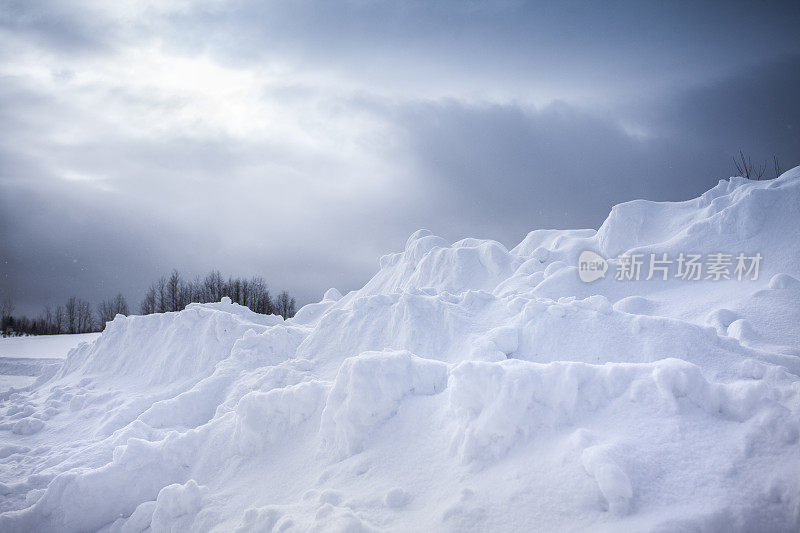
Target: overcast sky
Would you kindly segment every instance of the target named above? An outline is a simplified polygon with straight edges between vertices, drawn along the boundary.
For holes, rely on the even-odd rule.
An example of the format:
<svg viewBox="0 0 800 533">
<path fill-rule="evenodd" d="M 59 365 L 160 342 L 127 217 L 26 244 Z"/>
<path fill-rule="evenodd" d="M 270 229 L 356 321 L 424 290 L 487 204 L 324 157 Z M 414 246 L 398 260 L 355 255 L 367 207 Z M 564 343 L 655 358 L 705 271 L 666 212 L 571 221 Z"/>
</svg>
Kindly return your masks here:
<svg viewBox="0 0 800 533">
<path fill-rule="evenodd" d="M 317 300 L 326 288 L 357 289 L 377 270 L 379 255 L 401 249 L 407 236 L 423 226 L 452 241 L 468 236 L 497 239 L 511 248 L 531 229 L 599 227 L 613 204 L 632 199 L 689 200 L 732 173 L 731 155 L 741 148 L 759 161 L 776 154 L 787 168 L 800 164 L 800 3 L 598 2 L 236 1 L 0 1 L 0 293 L 13 296 L 18 312 L 33 314 L 74 294 L 95 302 L 121 291 L 136 308 L 148 284 L 174 267 L 190 277 L 218 267 L 225 275 L 263 275 L 274 290 L 287 289 L 302 303 Z"/>
</svg>

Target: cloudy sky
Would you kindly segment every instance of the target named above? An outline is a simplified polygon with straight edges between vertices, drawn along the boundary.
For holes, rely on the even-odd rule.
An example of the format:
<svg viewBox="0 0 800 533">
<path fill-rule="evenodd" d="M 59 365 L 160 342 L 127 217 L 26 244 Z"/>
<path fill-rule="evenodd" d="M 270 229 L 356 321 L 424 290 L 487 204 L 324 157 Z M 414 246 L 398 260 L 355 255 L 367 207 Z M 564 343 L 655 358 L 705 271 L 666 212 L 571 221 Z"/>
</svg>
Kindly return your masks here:
<svg viewBox="0 0 800 533">
<path fill-rule="evenodd" d="M 174 267 L 191 277 L 215 268 L 234 275 L 262 274 L 274 289 L 287 289 L 303 303 L 318 299 L 326 288 L 357 289 L 376 271 L 380 254 L 400 250 L 408 234 L 423 226 L 453 241 L 468 236 L 496 239 L 511 247 L 533 228 L 599 227 L 612 204 L 632 199 L 675 200 L 690 199 L 732 173 L 731 155 L 741 148 L 759 161 L 777 154 L 786 168 L 800 164 L 800 3 L 546 2 L 219 1 L 0 1 L 0 293 L 13 296 L 18 312 L 33 314 L 74 294 L 96 302 L 121 290 L 136 307 L 149 283 Z"/>
</svg>

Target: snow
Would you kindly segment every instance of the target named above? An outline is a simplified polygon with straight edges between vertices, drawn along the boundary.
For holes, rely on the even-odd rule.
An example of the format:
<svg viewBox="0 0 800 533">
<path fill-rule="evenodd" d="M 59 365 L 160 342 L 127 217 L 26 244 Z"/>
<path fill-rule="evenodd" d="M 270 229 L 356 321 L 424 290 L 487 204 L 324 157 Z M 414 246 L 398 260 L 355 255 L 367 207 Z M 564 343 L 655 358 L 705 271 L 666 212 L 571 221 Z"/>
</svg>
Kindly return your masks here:
<svg viewBox="0 0 800 533">
<path fill-rule="evenodd" d="M 70 350 L 85 342 L 91 342 L 99 337 L 101 333 L 86 333 L 82 334 L 5 337 L 0 338 L 0 358 L 10 357 L 21 358 L 65 358 Z"/>
<path fill-rule="evenodd" d="M 21 389 L 32 384 L 36 379 L 35 377 L 20 375 L 6 375 L 0 374 L 0 393 L 5 392 L 12 388 L 17 389 Z"/>
<path fill-rule="evenodd" d="M 229 301 L 190 306 L 183 312 L 115 318 L 99 337 L 70 351 L 63 364 L 49 360 L 30 388 L 0 395 L 0 531 L 528 531 L 532 530 L 657 531 L 796 531 L 800 529 L 800 245 L 800 167 L 773 181 L 725 180 L 699 198 L 680 203 L 631 202 L 614 207 L 600 230 L 536 230 L 512 250 L 494 241 L 465 239 L 453 244 L 422 229 L 411 236 L 402 251 L 381 257 L 379 271 L 363 288 L 343 295 L 333 288 L 290 320 L 255 314 Z M 577 260 L 586 249 L 611 259 L 622 253 L 760 253 L 764 259 L 758 280 L 615 280 L 613 263 L 604 277 L 587 284 L 578 277 Z M 33 371 L 28 356 L 53 357 L 63 352 L 23 346 L 31 339 L 17 340 L 17 350 L 0 344 L 8 368 Z"/>
<path fill-rule="evenodd" d="M 0 397 L 12 389 L 23 389 L 34 384 L 39 376 L 49 377 L 56 370 L 62 359 L 66 358 L 69 351 L 83 343 L 91 343 L 99 337 L 101 333 L 87 333 L 83 334 L 34 336 L 6 337 L 0 338 Z"/>
</svg>

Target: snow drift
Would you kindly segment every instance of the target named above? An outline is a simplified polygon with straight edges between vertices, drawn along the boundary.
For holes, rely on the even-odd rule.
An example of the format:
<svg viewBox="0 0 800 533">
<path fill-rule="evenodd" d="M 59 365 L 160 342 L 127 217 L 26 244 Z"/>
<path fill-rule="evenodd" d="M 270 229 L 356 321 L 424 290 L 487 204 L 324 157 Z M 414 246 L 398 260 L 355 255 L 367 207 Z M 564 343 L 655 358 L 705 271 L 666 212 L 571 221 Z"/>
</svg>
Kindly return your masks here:
<svg viewBox="0 0 800 533">
<path fill-rule="evenodd" d="M 0 404 L 0 531 L 379 531 L 680 530 L 797 531 L 800 527 L 800 173 L 799 167 L 772 181 L 725 180 L 697 199 L 679 203 L 631 202 L 614 207 L 600 230 L 533 231 L 511 251 L 498 242 L 467 239 L 451 244 L 423 229 L 409 238 L 403 251 L 380 258 L 380 270 L 363 288 L 343 296 L 334 289 L 289 320 L 259 315 L 230 302 L 191 306 L 180 312 L 116 318 L 96 341 L 74 348 L 60 369 L 26 389 L 8 394 Z M 584 249 L 612 258 L 622 253 L 760 253 L 764 260 L 757 280 L 616 280 L 612 274 L 593 283 L 580 282 L 576 264 Z"/>
</svg>

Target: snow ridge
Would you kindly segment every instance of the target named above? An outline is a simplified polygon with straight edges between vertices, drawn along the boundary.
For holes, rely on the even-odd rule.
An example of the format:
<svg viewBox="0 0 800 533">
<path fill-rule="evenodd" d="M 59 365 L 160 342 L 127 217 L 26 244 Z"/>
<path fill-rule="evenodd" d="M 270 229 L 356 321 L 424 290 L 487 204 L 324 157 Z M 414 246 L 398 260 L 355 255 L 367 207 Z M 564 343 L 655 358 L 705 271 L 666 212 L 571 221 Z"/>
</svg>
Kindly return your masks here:
<svg viewBox="0 0 800 533">
<path fill-rule="evenodd" d="M 452 244 L 424 229 L 412 235 L 401 252 L 381 257 L 379 271 L 364 287 L 343 296 L 335 288 L 288 320 L 258 315 L 229 301 L 187 307 L 183 312 L 115 318 L 98 339 L 73 349 L 62 366 L 29 388 L 0 399 L 0 531 L 191 531 L 626 530 L 797 531 L 800 527 L 800 195 L 800 166 L 771 181 L 725 180 L 699 198 L 680 203 L 630 202 L 614 207 L 600 230 L 536 230 L 511 251 L 496 241 L 466 239 Z M 576 261 L 584 249 L 612 258 L 622 253 L 760 253 L 764 260 L 758 280 L 615 280 L 613 274 L 589 284 L 579 280 Z"/>
</svg>

